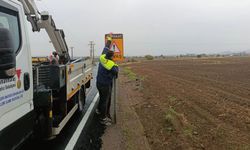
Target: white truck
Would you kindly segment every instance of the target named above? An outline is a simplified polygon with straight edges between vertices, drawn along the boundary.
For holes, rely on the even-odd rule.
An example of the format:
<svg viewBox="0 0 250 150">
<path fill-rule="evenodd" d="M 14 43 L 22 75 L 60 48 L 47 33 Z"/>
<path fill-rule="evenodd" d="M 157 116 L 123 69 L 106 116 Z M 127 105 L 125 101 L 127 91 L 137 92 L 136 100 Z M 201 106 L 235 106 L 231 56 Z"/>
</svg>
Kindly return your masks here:
<svg viewBox="0 0 250 150">
<path fill-rule="evenodd" d="M 35 4 L 34 0 L 0 0 L 0 150 L 17 149 L 30 135 L 34 134 L 38 137 L 49 139 L 58 135 L 65 125 L 76 111 L 82 111 L 85 101 L 85 97 L 86 88 L 90 88 L 90 82 L 92 78 L 92 62 L 91 58 L 83 58 L 75 60 L 70 58 L 63 30 L 57 29 L 51 15 L 46 12 L 39 12 Z M 42 29 L 45 29 L 53 45 L 59 56 L 59 64 L 51 65 L 48 61 L 32 64 L 32 59 L 30 46 L 30 42 L 26 25 L 26 19 L 30 22 L 34 32 L 38 32 Z"/>
</svg>

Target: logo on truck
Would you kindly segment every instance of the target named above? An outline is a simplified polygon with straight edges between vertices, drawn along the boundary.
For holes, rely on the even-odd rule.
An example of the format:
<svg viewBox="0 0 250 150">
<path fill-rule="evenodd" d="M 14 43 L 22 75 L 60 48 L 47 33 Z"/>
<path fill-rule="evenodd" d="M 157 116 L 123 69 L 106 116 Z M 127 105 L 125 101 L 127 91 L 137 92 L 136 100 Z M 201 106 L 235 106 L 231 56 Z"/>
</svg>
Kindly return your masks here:
<svg viewBox="0 0 250 150">
<path fill-rule="evenodd" d="M 17 77 L 15 77 L 7 79 L 0 79 L 0 108 L 15 101 L 22 99 L 23 97 L 24 90 L 21 90 L 21 83 L 20 77 L 22 72 L 21 73 L 21 69 L 17 69 L 19 70 L 16 70 Z M 16 88 L 20 89 L 20 90 L 16 90 Z"/>
<path fill-rule="evenodd" d="M 17 77 L 18 79 L 16 85 L 19 90 L 21 87 L 21 82 L 20 78 L 21 74 L 21 69 L 17 69 L 19 70 L 16 70 Z"/>
</svg>

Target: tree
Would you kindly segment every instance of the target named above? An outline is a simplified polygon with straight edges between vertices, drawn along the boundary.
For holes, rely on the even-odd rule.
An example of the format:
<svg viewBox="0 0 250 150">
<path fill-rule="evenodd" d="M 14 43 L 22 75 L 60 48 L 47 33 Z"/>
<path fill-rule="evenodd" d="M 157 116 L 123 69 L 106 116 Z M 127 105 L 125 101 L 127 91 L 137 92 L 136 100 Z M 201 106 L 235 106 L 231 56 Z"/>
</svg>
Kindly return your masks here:
<svg viewBox="0 0 250 150">
<path fill-rule="evenodd" d="M 155 58 L 151 55 L 145 55 L 146 60 L 153 60 Z"/>
</svg>

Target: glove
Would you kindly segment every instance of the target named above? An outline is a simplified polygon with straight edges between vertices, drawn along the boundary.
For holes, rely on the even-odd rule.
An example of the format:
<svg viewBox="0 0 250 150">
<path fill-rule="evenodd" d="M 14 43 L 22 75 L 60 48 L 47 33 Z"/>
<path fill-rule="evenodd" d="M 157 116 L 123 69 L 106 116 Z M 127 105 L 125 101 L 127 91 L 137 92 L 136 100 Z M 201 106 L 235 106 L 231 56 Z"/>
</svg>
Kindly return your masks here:
<svg viewBox="0 0 250 150">
<path fill-rule="evenodd" d="M 107 39 L 108 41 L 112 41 L 112 37 L 111 36 L 107 36 Z"/>
</svg>

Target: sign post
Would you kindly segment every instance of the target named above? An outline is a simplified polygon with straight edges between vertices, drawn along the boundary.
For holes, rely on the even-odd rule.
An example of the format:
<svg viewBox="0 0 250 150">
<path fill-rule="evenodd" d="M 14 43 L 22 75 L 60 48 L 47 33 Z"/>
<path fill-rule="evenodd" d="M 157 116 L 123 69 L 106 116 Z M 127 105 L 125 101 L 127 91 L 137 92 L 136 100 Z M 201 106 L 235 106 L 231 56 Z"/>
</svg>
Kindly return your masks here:
<svg viewBox="0 0 250 150">
<path fill-rule="evenodd" d="M 111 101 L 111 105 L 113 105 L 113 110 L 112 119 L 113 117 L 112 121 L 115 125 L 117 120 L 116 117 L 116 108 L 117 94 L 117 79 L 113 79 L 112 95 Z"/>
</svg>

